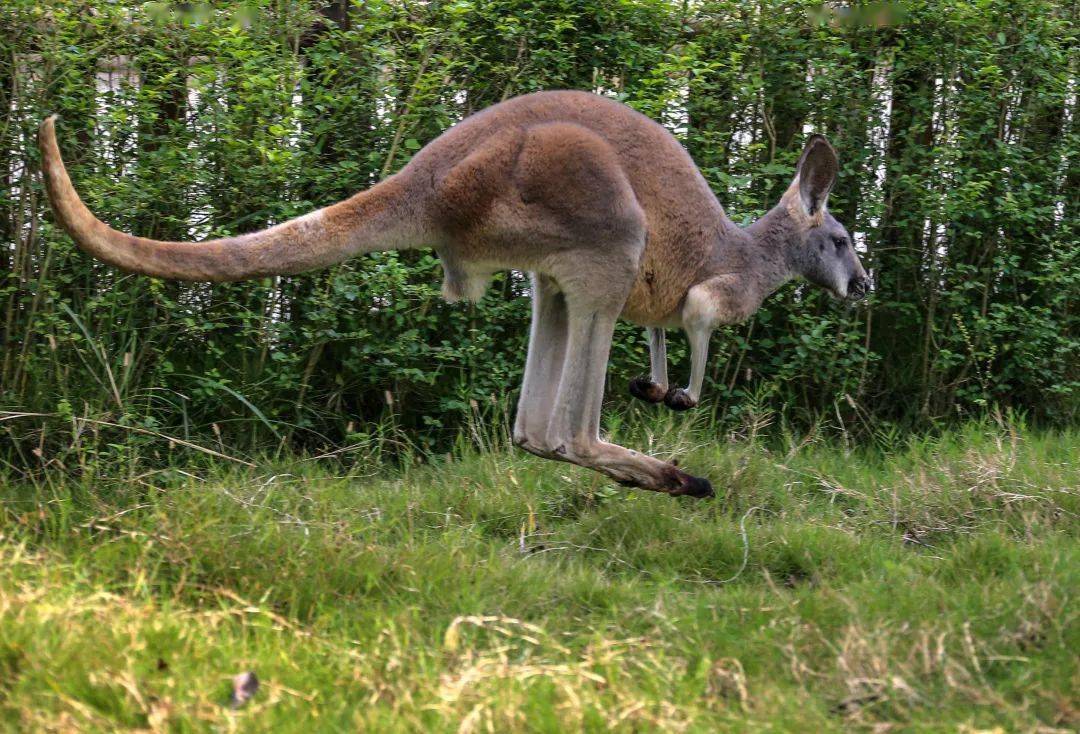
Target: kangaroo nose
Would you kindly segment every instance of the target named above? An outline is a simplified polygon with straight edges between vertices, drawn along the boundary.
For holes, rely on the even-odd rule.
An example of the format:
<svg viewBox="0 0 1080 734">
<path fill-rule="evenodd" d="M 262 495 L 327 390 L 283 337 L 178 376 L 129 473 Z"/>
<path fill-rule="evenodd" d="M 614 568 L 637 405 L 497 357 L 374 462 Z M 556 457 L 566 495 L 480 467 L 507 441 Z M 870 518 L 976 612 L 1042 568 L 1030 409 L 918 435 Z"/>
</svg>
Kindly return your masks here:
<svg viewBox="0 0 1080 734">
<path fill-rule="evenodd" d="M 860 299 L 865 297 L 870 287 L 870 281 L 869 277 L 863 276 L 855 276 L 849 281 L 848 288 L 848 297 L 854 299 Z"/>
</svg>

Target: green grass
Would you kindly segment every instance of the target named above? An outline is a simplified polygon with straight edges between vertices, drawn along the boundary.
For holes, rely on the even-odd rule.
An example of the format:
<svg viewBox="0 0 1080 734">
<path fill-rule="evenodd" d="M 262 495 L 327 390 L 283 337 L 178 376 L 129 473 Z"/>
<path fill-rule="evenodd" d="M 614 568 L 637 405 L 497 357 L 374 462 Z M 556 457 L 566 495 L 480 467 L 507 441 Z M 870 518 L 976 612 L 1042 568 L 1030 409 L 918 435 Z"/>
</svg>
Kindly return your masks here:
<svg viewBox="0 0 1080 734">
<path fill-rule="evenodd" d="M 897 445 L 852 451 L 820 441 L 731 442 L 698 430 L 626 431 L 625 439 L 711 476 L 719 491 L 716 500 L 703 502 L 614 488 L 594 474 L 492 446 L 402 470 L 361 463 L 346 477 L 322 460 L 235 470 L 225 466 L 30 484 L 0 481 L 0 727 L 12 731 L 217 730 L 266 731 L 761 731 L 1071 731 L 1080 725 L 1078 634 L 1080 433 L 1046 433 L 980 424 L 939 437 L 895 441 Z M 235 710 L 226 704 L 233 674 L 255 670 L 263 685 L 250 703 Z"/>
</svg>

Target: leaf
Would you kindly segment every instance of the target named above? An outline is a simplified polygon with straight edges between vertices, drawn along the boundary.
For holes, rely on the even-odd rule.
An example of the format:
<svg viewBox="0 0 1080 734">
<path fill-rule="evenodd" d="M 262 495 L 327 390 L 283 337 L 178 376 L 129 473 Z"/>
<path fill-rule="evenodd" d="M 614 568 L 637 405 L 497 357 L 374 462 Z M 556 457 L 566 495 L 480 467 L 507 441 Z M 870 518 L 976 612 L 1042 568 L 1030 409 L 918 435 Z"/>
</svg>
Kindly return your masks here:
<svg viewBox="0 0 1080 734">
<path fill-rule="evenodd" d="M 444 649 L 451 652 L 457 650 L 460 643 L 459 620 L 455 619 L 447 629 L 444 635 L 443 645 Z"/>
</svg>

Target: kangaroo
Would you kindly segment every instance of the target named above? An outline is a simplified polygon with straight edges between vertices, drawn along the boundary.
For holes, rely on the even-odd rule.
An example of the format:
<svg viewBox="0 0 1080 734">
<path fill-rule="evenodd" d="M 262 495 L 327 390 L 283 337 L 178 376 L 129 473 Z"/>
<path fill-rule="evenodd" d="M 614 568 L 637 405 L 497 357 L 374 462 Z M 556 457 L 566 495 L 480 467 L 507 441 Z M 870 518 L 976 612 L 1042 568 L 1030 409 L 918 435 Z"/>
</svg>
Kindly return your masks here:
<svg viewBox="0 0 1080 734">
<path fill-rule="evenodd" d="M 532 274 L 532 322 L 523 380 L 513 432 L 514 443 L 532 454 L 596 470 L 622 484 L 677 495 L 713 497 L 710 481 L 681 471 L 675 465 L 600 439 L 599 426 L 607 363 L 615 322 L 620 316 L 651 330 L 653 371 L 649 380 L 635 382 L 635 393 L 681 407 L 696 402 L 701 386 L 709 332 L 718 325 L 746 319 L 777 287 L 799 275 L 843 298 L 862 296 L 869 284 L 844 228 L 826 212 L 826 201 L 838 169 L 836 153 L 823 136 L 810 137 L 792 182 L 778 205 L 746 230 L 731 222 L 686 151 L 665 128 L 619 102 L 581 91 L 551 91 L 512 98 L 470 116 L 421 149 L 401 171 L 353 197 L 258 232 L 197 243 L 156 241 L 112 230 L 87 209 L 72 186 L 56 142 L 54 116 L 43 121 L 39 134 L 44 182 L 57 220 L 84 251 L 121 269 L 161 278 L 195 281 L 229 281 L 305 272 L 372 251 L 430 247 L 438 253 L 444 270 L 443 295 L 449 301 L 480 299 L 495 271 L 514 268 Z M 695 348 L 689 389 L 668 391 L 662 328 L 685 327 Z"/>
<path fill-rule="evenodd" d="M 713 247 L 708 261 L 689 288 L 675 319 L 666 325 L 681 325 L 687 334 L 691 352 L 691 373 L 688 387 L 682 388 L 668 384 L 664 325 L 648 325 L 646 332 L 650 350 L 650 375 L 633 379 L 628 386 L 633 397 L 680 411 L 695 407 L 700 397 L 711 335 L 717 326 L 741 322 L 756 311 L 764 299 L 793 277 L 800 276 L 829 290 L 837 299 L 861 300 L 868 293 L 871 281 L 863 268 L 845 228 L 826 209 L 827 198 L 839 169 L 836 153 L 823 135 L 810 136 L 798 161 L 795 178 L 782 197 L 779 205 L 746 229 L 725 229 L 724 238 Z"/>
</svg>

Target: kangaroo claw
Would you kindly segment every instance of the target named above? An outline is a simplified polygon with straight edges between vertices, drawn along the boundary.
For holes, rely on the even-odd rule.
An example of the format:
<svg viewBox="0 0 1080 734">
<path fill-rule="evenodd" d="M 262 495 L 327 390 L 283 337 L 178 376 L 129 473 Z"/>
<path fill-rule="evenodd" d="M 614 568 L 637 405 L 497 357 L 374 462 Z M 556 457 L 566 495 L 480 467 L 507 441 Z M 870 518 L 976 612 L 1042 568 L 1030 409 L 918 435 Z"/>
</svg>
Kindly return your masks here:
<svg viewBox="0 0 1080 734">
<path fill-rule="evenodd" d="M 688 392 L 684 388 L 673 387 L 664 396 L 663 401 L 668 408 L 675 411 L 684 411 L 696 406 L 697 402 L 691 398 Z"/>
<path fill-rule="evenodd" d="M 659 403 L 663 401 L 665 396 L 665 389 L 660 385 L 653 382 L 647 377 L 638 377 L 630 381 L 629 386 L 629 391 L 632 396 L 641 400 L 652 403 Z"/>
</svg>

